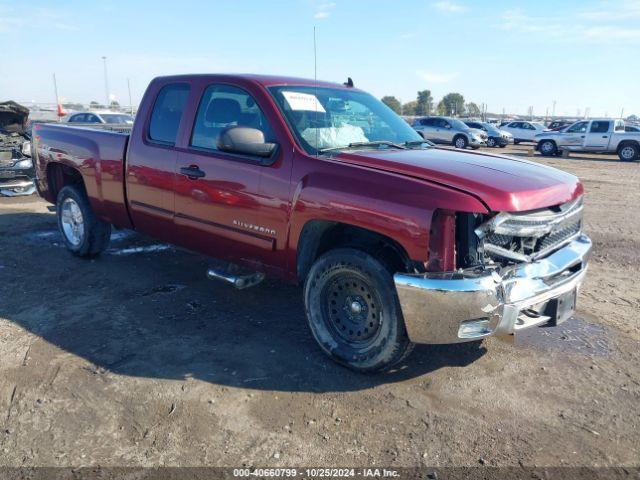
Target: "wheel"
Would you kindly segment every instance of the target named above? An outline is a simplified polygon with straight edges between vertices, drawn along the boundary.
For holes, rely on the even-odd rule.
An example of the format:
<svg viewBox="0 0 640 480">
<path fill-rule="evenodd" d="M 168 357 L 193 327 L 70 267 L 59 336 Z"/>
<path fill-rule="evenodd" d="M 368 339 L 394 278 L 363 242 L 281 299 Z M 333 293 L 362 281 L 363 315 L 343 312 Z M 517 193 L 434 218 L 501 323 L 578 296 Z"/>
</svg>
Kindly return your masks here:
<svg viewBox="0 0 640 480">
<path fill-rule="evenodd" d="M 640 158 L 640 149 L 638 145 L 632 144 L 625 144 L 620 146 L 617 153 L 621 161 L 632 161 Z"/>
<path fill-rule="evenodd" d="M 558 151 L 557 147 L 555 142 L 551 140 L 543 140 L 538 144 L 538 149 L 542 155 L 547 156 L 555 156 Z"/>
<path fill-rule="evenodd" d="M 488 137 L 487 142 L 486 142 L 488 147 L 496 147 L 497 143 L 495 138 L 493 137 Z"/>
<path fill-rule="evenodd" d="M 468 141 L 466 137 L 462 135 L 459 135 L 454 138 L 453 143 L 453 144 L 455 148 L 464 149 L 468 146 Z"/>
<path fill-rule="evenodd" d="M 56 209 L 58 226 L 67 249 L 77 256 L 82 257 L 94 257 L 106 249 L 109 243 L 112 225 L 97 218 L 93 212 L 86 194 L 81 188 L 74 186 L 65 186 L 60 191 L 57 197 Z"/>
<path fill-rule="evenodd" d="M 312 334 L 323 351 L 337 362 L 359 372 L 372 372 L 385 370 L 398 363 L 410 352 L 412 345 L 408 338 L 391 271 L 371 255 L 355 249 L 344 248 L 330 251 L 319 258 L 312 267 L 305 282 L 304 296 L 307 318 Z"/>
<path fill-rule="evenodd" d="M 500 144 L 499 147 L 502 148 L 506 148 L 507 144 Z"/>
</svg>

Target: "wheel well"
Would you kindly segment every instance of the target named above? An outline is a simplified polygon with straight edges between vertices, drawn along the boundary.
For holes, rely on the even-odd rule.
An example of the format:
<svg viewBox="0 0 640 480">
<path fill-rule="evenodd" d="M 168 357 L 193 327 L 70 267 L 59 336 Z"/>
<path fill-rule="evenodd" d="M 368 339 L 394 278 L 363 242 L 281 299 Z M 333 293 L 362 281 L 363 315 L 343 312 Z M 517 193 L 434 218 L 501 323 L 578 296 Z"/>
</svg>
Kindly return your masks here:
<svg viewBox="0 0 640 480">
<path fill-rule="evenodd" d="M 640 148 L 640 144 L 638 141 L 632 140 L 624 140 L 618 145 L 617 149 L 618 153 L 623 147 L 630 145 L 637 147 L 635 148 Z"/>
<path fill-rule="evenodd" d="M 50 163 L 47 167 L 47 181 L 49 193 L 54 203 L 60 190 L 65 186 L 70 185 L 74 185 L 79 187 L 83 190 L 85 189 L 84 182 L 81 174 L 73 168 L 59 163 Z"/>
<path fill-rule="evenodd" d="M 392 239 L 379 233 L 351 225 L 342 223 L 317 220 L 313 220 L 306 224 L 300 236 L 297 254 L 297 273 L 299 281 L 303 282 L 316 259 L 328 251 L 336 248 L 345 247 L 355 248 L 366 252 L 380 260 L 393 272 L 413 270 L 414 266 L 404 248 Z"/>
</svg>

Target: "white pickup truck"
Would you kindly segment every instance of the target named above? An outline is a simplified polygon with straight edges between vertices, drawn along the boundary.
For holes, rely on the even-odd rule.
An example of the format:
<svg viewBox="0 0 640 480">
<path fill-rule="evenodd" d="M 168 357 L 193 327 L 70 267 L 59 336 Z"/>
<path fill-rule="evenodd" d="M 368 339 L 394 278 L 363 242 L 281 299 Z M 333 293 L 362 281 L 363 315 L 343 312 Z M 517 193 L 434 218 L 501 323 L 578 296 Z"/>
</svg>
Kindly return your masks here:
<svg viewBox="0 0 640 480">
<path fill-rule="evenodd" d="M 564 150 L 571 151 L 602 153 L 616 153 L 622 161 L 632 161 L 640 158 L 640 132 L 625 132 L 625 122 L 620 119 L 607 119 L 603 118 L 579 121 L 559 131 L 547 131 L 536 135 L 537 149 L 542 155 L 549 156 L 557 155 Z"/>
</svg>

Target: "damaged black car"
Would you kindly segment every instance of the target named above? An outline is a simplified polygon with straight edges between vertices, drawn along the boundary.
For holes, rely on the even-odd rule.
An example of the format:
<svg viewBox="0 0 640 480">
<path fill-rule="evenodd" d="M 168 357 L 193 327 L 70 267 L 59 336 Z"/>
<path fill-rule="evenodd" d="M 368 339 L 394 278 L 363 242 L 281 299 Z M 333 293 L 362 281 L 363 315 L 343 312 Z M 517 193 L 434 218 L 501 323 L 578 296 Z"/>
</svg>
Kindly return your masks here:
<svg viewBox="0 0 640 480">
<path fill-rule="evenodd" d="M 31 139 L 27 129 L 27 121 L 29 114 L 29 109 L 12 101 L 0 102 L 0 196 L 32 195 L 36 190 L 34 185 L 35 172 L 31 156 Z"/>
</svg>

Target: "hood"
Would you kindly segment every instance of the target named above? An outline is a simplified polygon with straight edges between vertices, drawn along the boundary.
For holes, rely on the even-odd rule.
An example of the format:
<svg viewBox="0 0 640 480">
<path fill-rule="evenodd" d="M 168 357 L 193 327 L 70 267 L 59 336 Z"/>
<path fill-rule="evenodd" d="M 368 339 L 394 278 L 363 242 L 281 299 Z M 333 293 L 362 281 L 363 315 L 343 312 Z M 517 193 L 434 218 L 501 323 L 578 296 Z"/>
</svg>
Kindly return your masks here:
<svg viewBox="0 0 640 480">
<path fill-rule="evenodd" d="M 13 101 L 8 101 L 0 103 L 0 130 L 10 133 L 14 133 L 25 134 L 26 124 L 29 114 L 29 109 Z"/>
<path fill-rule="evenodd" d="M 436 148 L 425 149 L 346 152 L 338 154 L 334 159 L 343 162 L 408 176 L 443 185 L 468 193 L 482 201 L 492 211 L 526 211 L 561 204 L 577 198 L 583 191 L 582 185 L 576 177 L 560 170 L 513 157 L 485 153 L 467 152 Z"/>
<path fill-rule="evenodd" d="M 486 136 L 487 134 L 488 133 L 483 130 L 475 128 L 468 128 L 469 132 L 478 136 Z"/>
</svg>

